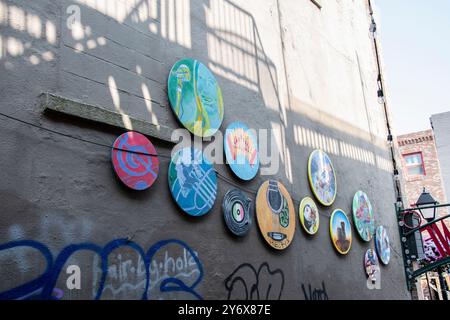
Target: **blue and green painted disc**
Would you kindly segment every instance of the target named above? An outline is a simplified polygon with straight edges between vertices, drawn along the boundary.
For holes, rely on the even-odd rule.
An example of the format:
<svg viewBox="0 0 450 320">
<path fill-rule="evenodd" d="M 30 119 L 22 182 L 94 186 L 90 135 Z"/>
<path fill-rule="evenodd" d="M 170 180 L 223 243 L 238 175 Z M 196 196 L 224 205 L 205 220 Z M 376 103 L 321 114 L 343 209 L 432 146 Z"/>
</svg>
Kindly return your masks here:
<svg viewBox="0 0 450 320">
<path fill-rule="evenodd" d="M 221 125 L 223 120 L 224 113 L 223 100 L 221 90 L 214 76 L 206 66 L 197 60 L 189 59 L 182 59 L 175 63 L 170 72 L 168 79 L 168 96 L 172 109 L 183 126 L 195 135 L 202 137 L 208 137 L 214 135 Z"/>
</svg>

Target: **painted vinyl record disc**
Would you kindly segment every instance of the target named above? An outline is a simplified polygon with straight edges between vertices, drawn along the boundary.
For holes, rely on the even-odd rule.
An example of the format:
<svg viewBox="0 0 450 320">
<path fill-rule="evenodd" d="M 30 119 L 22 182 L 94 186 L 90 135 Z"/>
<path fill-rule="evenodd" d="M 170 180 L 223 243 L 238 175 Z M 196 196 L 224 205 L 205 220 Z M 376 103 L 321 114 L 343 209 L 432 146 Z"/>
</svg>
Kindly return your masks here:
<svg viewBox="0 0 450 320">
<path fill-rule="evenodd" d="M 353 218 L 355 226 L 360 236 L 364 241 L 369 242 L 372 238 L 375 232 L 375 226 L 374 215 L 373 211 L 372 206 L 368 197 L 363 191 L 357 191 L 354 196 L 352 205 L 353 213 Z"/>
<path fill-rule="evenodd" d="M 226 159 L 231 169 L 240 179 L 248 181 L 255 177 L 259 168 L 259 161 L 257 139 L 254 130 L 250 130 L 245 124 L 238 122 L 232 122 L 226 130 L 224 138 L 224 147 Z"/>
<path fill-rule="evenodd" d="M 337 184 L 335 171 L 330 158 L 326 153 L 318 149 L 313 151 L 310 155 L 308 163 L 308 175 L 311 188 L 315 196 L 320 203 L 325 206 L 331 206 L 334 202 L 337 192 Z"/>
<path fill-rule="evenodd" d="M 352 243 L 352 233 L 351 228 L 350 221 L 344 211 L 340 209 L 336 209 L 332 214 L 330 221 L 330 233 L 332 242 L 337 251 L 342 254 L 346 254 L 350 251 Z"/>
<path fill-rule="evenodd" d="M 272 180 L 264 182 L 260 187 L 257 194 L 256 203 L 256 213 L 259 229 L 267 243 L 274 248 L 278 250 L 284 250 L 291 244 L 295 231 L 295 214 L 293 202 L 287 190 L 280 182 Z"/>
<path fill-rule="evenodd" d="M 378 255 L 378 256 L 383 264 L 386 265 L 389 263 L 390 259 L 390 242 L 386 229 L 382 226 L 378 226 L 375 233 L 375 244 Z"/>
<path fill-rule="evenodd" d="M 168 96 L 173 111 L 183 126 L 195 135 L 203 137 L 208 137 L 213 135 L 220 127 L 223 120 L 224 111 L 222 93 L 218 83 L 209 69 L 199 61 L 191 59 L 182 59 L 175 63 L 170 72 L 168 79 Z"/>
<path fill-rule="evenodd" d="M 301 202 L 299 208 L 299 215 L 301 224 L 304 229 L 308 234 L 312 235 L 316 234 L 319 228 L 319 221 L 320 221 L 318 209 L 313 199 L 309 197 L 305 197 Z"/>
<path fill-rule="evenodd" d="M 201 216 L 209 212 L 213 206 L 217 195 L 217 177 L 213 165 L 204 157 L 202 152 L 194 148 L 184 148 L 174 154 L 169 165 L 168 178 L 170 190 L 173 198 L 180 208 L 191 216 Z"/>
<path fill-rule="evenodd" d="M 368 249 L 365 254 L 364 261 L 364 265 L 366 273 L 369 278 L 372 282 L 376 282 L 379 276 L 380 271 L 378 259 L 376 252 L 372 249 Z"/>
<path fill-rule="evenodd" d="M 144 190 L 150 187 L 155 181 L 159 172 L 159 161 L 154 145 L 143 135 L 136 132 L 126 132 L 118 137 L 113 144 L 112 153 L 112 162 L 114 170 L 121 181 L 130 188 L 136 190 Z M 126 150 L 132 151 L 128 153 Z"/>
<path fill-rule="evenodd" d="M 224 197 L 222 205 L 222 209 L 225 221 L 227 226 L 232 233 L 238 236 L 243 236 L 247 234 L 252 224 L 251 209 L 251 200 L 243 194 L 243 192 L 237 189 L 232 189 L 227 192 Z"/>
</svg>

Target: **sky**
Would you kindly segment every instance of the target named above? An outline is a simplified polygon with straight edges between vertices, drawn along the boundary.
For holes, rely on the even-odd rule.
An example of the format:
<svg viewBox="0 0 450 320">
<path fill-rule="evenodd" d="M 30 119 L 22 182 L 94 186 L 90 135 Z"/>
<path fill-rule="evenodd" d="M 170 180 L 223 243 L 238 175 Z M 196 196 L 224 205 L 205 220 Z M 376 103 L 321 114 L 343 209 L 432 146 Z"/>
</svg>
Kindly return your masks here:
<svg viewBox="0 0 450 320">
<path fill-rule="evenodd" d="M 381 42 L 384 65 L 384 75 L 387 88 L 387 100 L 393 117 L 394 129 L 397 134 L 402 134 L 424 130 L 431 128 L 429 117 L 433 114 L 450 111 L 450 0 L 373 0 L 379 37 Z"/>
</svg>

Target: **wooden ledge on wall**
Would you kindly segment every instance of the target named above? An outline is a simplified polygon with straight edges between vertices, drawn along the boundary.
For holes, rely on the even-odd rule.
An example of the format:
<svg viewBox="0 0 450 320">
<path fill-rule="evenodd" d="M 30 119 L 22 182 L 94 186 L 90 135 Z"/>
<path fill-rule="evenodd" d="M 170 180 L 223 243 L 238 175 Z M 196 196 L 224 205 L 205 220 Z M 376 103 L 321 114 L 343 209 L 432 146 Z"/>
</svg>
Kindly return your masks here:
<svg viewBox="0 0 450 320">
<path fill-rule="evenodd" d="M 161 125 L 156 125 L 146 121 L 134 118 L 125 114 L 112 111 L 102 107 L 87 104 L 50 93 L 43 93 L 41 96 L 41 107 L 43 112 L 48 111 L 53 111 L 80 118 L 132 131 L 136 131 L 148 136 L 154 137 L 161 140 L 172 143 L 171 136 L 173 129 L 169 127 Z M 126 121 L 123 120 L 126 116 Z"/>
</svg>

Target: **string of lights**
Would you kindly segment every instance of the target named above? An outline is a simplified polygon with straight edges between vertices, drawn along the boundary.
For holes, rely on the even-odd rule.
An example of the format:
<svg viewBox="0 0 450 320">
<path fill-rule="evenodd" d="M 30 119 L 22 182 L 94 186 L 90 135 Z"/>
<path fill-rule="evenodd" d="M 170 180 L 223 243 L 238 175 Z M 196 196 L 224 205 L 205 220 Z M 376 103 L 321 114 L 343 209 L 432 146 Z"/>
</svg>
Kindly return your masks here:
<svg viewBox="0 0 450 320">
<path fill-rule="evenodd" d="M 377 40 L 377 25 L 374 18 L 374 13 L 372 5 L 371 0 L 368 0 L 369 12 L 371 19 L 371 23 L 369 29 L 369 31 L 372 37 L 375 53 L 377 68 L 377 74 L 378 72 L 377 81 L 378 90 L 377 92 L 378 102 L 383 105 L 388 135 L 387 136 L 387 140 L 390 151 L 393 166 L 394 184 L 396 193 L 397 205 L 399 206 L 403 206 L 402 198 L 402 194 L 400 184 L 399 171 L 397 167 L 397 163 L 395 155 L 394 145 L 393 138 L 392 129 L 389 117 L 387 101 L 385 97 L 384 83 L 382 73 L 379 50 Z"/>
<path fill-rule="evenodd" d="M 387 101 L 385 96 L 385 92 L 381 65 L 377 39 L 377 26 L 374 18 L 374 14 L 371 0 L 368 0 L 369 10 L 371 18 L 371 23 L 369 29 L 373 42 L 375 53 L 378 73 L 377 80 L 377 84 L 378 88 L 377 92 L 378 102 L 383 105 L 387 129 L 388 133 L 387 137 L 387 141 L 390 151 L 393 167 L 393 177 L 396 196 L 396 206 L 397 210 L 403 209 L 404 205 L 400 183 L 400 178 L 396 160 L 392 130 L 389 117 Z M 391 246 L 392 251 L 400 258 L 402 258 L 405 264 L 405 270 L 407 277 L 407 282 L 409 281 L 408 270 L 406 266 L 408 260 L 406 256 L 405 249 L 408 251 L 405 247 L 404 241 L 402 241 L 402 253 L 399 253 Z M 399 228 L 400 234 L 402 234 L 401 228 Z"/>
</svg>

